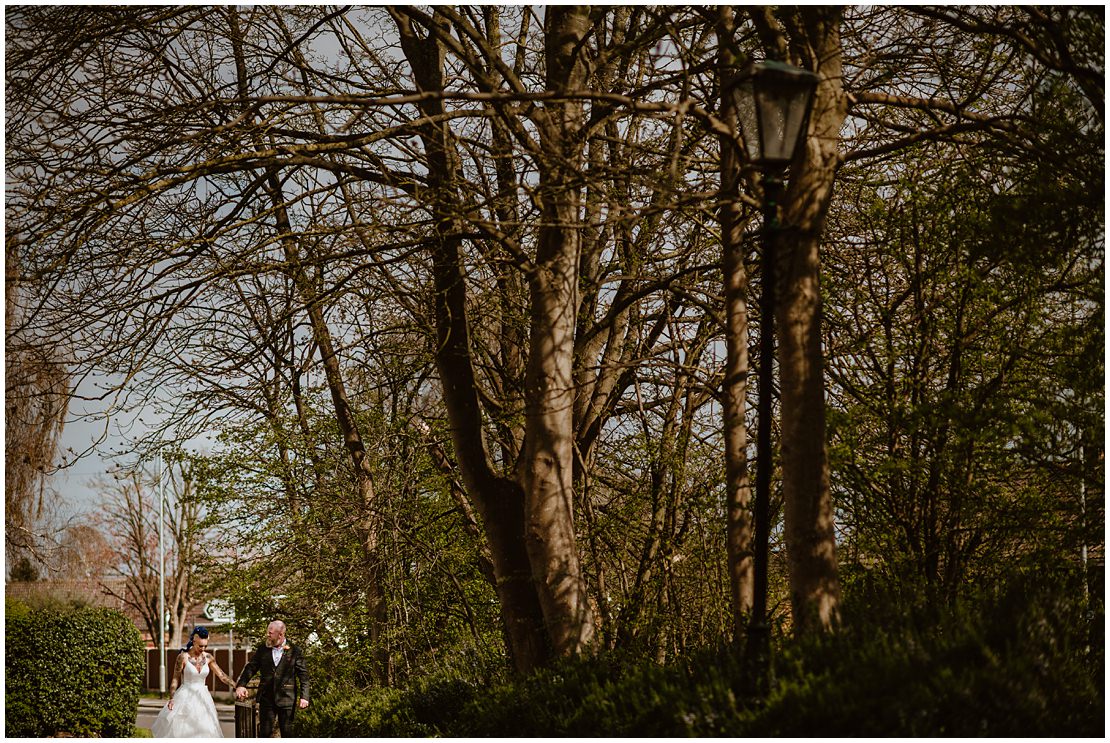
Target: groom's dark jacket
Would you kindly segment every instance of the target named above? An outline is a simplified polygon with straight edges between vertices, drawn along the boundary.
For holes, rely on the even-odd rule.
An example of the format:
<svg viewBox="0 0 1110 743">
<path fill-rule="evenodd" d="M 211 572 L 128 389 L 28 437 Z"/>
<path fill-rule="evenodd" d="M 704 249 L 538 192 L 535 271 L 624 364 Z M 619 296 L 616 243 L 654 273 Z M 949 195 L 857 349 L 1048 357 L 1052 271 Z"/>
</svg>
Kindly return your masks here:
<svg viewBox="0 0 1110 743">
<path fill-rule="evenodd" d="M 289 649 L 284 651 L 281 660 L 276 667 L 273 662 L 272 649 L 265 645 L 260 645 L 254 652 L 239 677 L 236 685 L 245 687 L 255 673 L 259 673 L 260 681 L 257 694 L 259 703 L 282 708 L 295 707 L 297 699 L 309 700 L 309 681 L 303 655 L 298 647 L 286 642 Z"/>
</svg>

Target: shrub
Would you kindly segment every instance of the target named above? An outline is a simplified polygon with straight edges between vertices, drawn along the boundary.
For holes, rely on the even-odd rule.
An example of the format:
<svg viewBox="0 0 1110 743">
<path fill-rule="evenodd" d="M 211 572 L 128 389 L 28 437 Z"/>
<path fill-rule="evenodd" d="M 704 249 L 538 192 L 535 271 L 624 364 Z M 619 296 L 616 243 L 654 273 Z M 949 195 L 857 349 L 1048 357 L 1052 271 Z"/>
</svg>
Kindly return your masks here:
<svg viewBox="0 0 1110 743">
<path fill-rule="evenodd" d="M 381 728 L 385 717 L 390 713 L 400 693 L 390 689 L 352 690 L 333 688 L 321 694 L 314 694 L 310 708 L 297 713 L 294 719 L 295 732 L 298 737 L 367 737 L 376 734 Z"/>
<path fill-rule="evenodd" d="M 100 608 L 47 608 L 31 610 L 9 600 L 6 604 L 5 636 L 6 708 L 5 732 L 8 737 L 46 737 L 60 734 L 119 737 L 132 735 L 145 660 L 141 636 L 130 620 L 118 612 Z"/>
<path fill-rule="evenodd" d="M 476 686 L 456 678 L 424 678 L 405 690 L 381 688 L 359 689 L 334 687 L 320 695 L 314 695 L 311 707 L 296 716 L 296 734 L 306 737 L 429 737 L 450 734 L 458 725 L 458 717 L 463 706 L 476 695 Z"/>
<path fill-rule="evenodd" d="M 298 728 L 300 735 L 341 736 L 551 737 L 988 736 L 1101 736 L 1104 721 L 1102 610 L 1090 613 L 1063 578 L 1030 581 L 1022 578 L 955 607 L 940 608 L 906 595 L 867 593 L 845 606 L 845 629 L 832 635 L 780 643 L 775 655 L 775 680 L 766 699 L 744 697 L 745 672 L 734 650 L 710 648 L 666 667 L 617 653 L 563 662 L 525 678 L 497 682 L 454 678 L 425 679 L 404 690 L 333 690 L 321 705 L 314 701 L 312 727 Z"/>
<path fill-rule="evenodd" d="M 1091 622 L 1102 623 L 1102 616 L 1088 616 L 1064 578 L 1032 581 L 1018 577 L 1012 583 L 950 608 L 919 606 L 899 614 L 876 604 L 857 608 L 844 631 L 835 635 L 790 644 L 780 656 L 778 682 L 770 698 L 748 721 L 748 734 L 764 736 L 1081 736 L 1102 735 L 1104 704 L 1102 642 L 1089 643 Z"/>
</svg>

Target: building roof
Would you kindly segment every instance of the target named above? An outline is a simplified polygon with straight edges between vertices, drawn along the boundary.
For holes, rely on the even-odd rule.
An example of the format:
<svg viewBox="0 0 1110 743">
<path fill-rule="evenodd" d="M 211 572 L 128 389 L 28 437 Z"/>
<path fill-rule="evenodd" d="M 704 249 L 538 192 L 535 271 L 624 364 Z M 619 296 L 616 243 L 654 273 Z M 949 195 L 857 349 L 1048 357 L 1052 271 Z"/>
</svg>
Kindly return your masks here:
<svg viewBox="0 0 1110 743">
<path fill-rule="evenodd" d="M 126 580 L 122 578 L 103 578 L 105 579 L 66 580 L 8 581 L 5 586 L 5 597 L 17 599 L 33 604 L 48 600 L 87 605 L 112 609 L 120 612 L 130 618 L 149 647 L 155 645 L 145 623 L 138 611 L 110 593 L 108 589 L 119 595 L 125 595 Z M 187 626 L 205 625 L 211 628 L 214 623 L 203 617 L 204 602 L 200 602 L 190 609 L 187 618 Z M 222 636 L 214 633 L 213 642 Z"/>
<path fill-rule="evenodd" d="M 5 584 L 5 596 L 31 602 L 50 599 L 113 609 L 121 612 L 134 619 L 138 618 L 137 612 L 125 606 L 122 601 L 105 590 L 105 586 L 122 595 L 124 591 L 125 580 L 121 578 L 108 578 L 101 580 L 57 580 L 11 581 Z"/>
</svg>

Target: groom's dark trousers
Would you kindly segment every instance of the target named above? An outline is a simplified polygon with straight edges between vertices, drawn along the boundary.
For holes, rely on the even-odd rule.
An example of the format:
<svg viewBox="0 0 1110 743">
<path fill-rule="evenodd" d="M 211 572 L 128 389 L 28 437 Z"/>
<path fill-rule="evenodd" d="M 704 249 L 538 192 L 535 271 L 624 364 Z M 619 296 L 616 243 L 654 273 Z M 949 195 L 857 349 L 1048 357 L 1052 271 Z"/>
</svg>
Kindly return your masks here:
<svg viewBox="0 0 1110 743">
<path fill-rule="evenodd" d="M 277 718 L 282 739 L 293 737 L 292 728 L 293 708 L 274 707 L 267 703 L 263 702 L 259 704 L 259 725 L 258 736 L 263 739 L 272 737 L 275 715 Z"/>
</svg>

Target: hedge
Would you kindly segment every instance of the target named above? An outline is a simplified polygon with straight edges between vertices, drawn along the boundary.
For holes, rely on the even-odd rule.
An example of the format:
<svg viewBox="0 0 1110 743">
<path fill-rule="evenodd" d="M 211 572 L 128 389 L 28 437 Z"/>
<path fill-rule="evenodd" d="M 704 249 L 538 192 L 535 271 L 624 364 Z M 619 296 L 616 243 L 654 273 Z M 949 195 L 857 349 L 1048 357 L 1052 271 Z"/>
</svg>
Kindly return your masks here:
<svg viewBox="0 0 1110 743">
<path fill-rule="evenodd" d="M 425 679 L 405 689 L 331 689 L 313 701 L 308 713 L 298 718 L 298 735 L 323 737 L 434 736 L 459 737 L 651 737 L 1030 736 L 1101 737 L 1104 729 L 1104 641 L 1101 605 L 1089 611 L 1077 594 L 1063 586 L 1019 583 L 994 591 L 968 606 L 885 609 L 881 603 L 867 602 L 840 633 L 797 641 L 779 639 L 775 662 L 776 678 L 770 695 L 757 701 L 743 695 L 744 671 L 735 652 L 710 648 L 667 666 L 628 656 L 608 654 L 564 662 L 525 678 L 502 680 L 449 678 Z"/>
<path fill-rule="evenodd" d="M 118 612 L 101 608 L 51 608 L 32 609 L 8 599 L 5 622 L 6 646 L 5 733 L 7 737 L 44 737 L 65 734 L 76 736 L 131 737 L 133 731 L 145 662 L 145 652 L 140 634 L 130 619 Z"/>
</svg>

